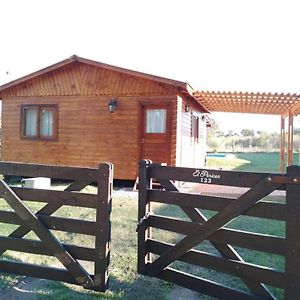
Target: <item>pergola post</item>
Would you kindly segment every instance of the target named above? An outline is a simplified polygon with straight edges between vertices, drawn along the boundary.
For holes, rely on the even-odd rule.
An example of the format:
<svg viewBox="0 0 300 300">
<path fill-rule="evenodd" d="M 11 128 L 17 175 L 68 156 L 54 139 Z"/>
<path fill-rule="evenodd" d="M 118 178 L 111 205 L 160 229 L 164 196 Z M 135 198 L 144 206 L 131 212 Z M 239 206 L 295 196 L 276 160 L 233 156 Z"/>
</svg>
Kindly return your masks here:
<svg viewBox="0 0 300 300">
<path fill-rule="evenodd" d="M 285 170 L 285 117 L 283 116 L 281 116 L 281 120 L 280 137 L 280 172 L 282 172 L 282 174 Z"/>
<path fill-rule="evenodd" d="M 289 166 L 293 164 L 293 115 L 290 111 L 288 117 L 288 154 L 287 152 L 288 156 L 287 160 L 288 166 Z"/>
</svg>

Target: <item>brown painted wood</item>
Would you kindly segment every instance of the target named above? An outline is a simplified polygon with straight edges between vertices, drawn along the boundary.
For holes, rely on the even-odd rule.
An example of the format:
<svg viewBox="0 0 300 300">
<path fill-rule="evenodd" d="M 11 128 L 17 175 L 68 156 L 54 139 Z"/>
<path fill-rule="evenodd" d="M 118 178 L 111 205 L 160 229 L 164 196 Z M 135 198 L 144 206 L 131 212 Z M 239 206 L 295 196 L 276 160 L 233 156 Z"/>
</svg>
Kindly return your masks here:
<svg viewBox="0 0 300 300">
<path fill-rule="evenodd" d="M 210 196 L 199 194 L 191 194 L 179 192 L 175 192 L 155 190 L 149 190 L 147 196 L 148 194 L 148 201 L 176 205 L 181 206 L 198 208 L 216 211 L 220 211 L 230 203 L 234 202 L 236 198 L 228 198 L 222 197 Z M 286 213 L 285 204 L 273 202 L 265 201 L 261 201 L 242 214 L 245 215 L 269 219 L 284 221 L 286 220 Z"/>
<path fill-rule="evenodd" d="M 0 164 L 0 173 L 3 175 L 15 175 L 27 177 L 47 177 L 56 179 L 77 180 L 82 180 L 87 181 L 87 178 L 90 182 L 92 181 L 96 181 L 97 175 L 97 169 L 90 168 L 86 168 L 72 167 L 73 168 L 62 166 L 56 166 L 32 164 L 28 163 L 5 162 L 1 161 Z"/>
<path fill-rule="evenodd" d="M 109 114 L 107 106 L 112 96 L 108 95 L 99 96 L 58 96 L 37 98 L 25 97 L 13 97 L 3 101 L 2 137 L 2 160 L 42 164 L 61 165 L 97 168 L 101 161 L 111 161 L 115 165 L 115 179 L 130 179 L 135 180 L 137 176 L 137 165 L 140 158 L 139 145 L 139 123 L 140 113 L 138 109 L 140 103 L 151 104 L 171 105 L 172 120 L 171 129 L 171 162 L 174 166 L 176 162 L 176 142 L 177 138 L 176 127 L 177 110 L 175 105 L 177 98 L 177 94 L 166 95 L 116 96 L 118 103 L 118 107 L 114 114 Z M 23 104 L 36 104 L 41 103 L 58 104 L 59 108 L 58 138 L 57 142 L 21 140 L 19 136 L 20 112 L 18 107 Z"/>
<path fill-rule="evenodd" d="M 96 223 L 96 228 L 100 229 L 95 232 L 95 250 L 97 254 L 95 259 L 94 270 L 95 290 L 104 291 L 108 288 L 108 269 L 110 258 L 110 244 L 111 226 L 110 217 L 112 201 L 113 179 L 113 165 L 110 163 L 104 163 L 99 166 L 98 175 L 98 189 L 97 200 Z"/>
<path fill-rule="evenodd" d="M 171 105 L 153 104 L 146 104 L 142 103 L 140 108 L 141 113 L 140 140 L 140 159 L 149 159 L 154 162 L 159 163 L 164 163 L 171 164 L 171 141 L 172 109 Z M 166 109 L 167 113 L 166 118 L 166 133 L 146 133 L 146 112 L 150 109 Z"/>
<path fill-rule="evenodd" d="M 49 216 L 37 214 L 36 215 L 49 229 L 82 234 L 91 235 L 95 235 L 96 230 L 95 226 L 96 222 L 78 219 L 74 219 L 59 217 Z M 22 225 L 15 231 L 18 231 L 19 235 L 15 233 L 10 235 L 10 237 L 21 237 L 20 235 L 24 236 L 23 233 L 27 231 L 26 235 L 30 231 L 30 227 L 22 226 L 25 225 L 21 218 L 14 212 L 6 211 L 0 211 L 1 223 L 7 223 L 11 224 Z"/>
<path fill-rule="evenodd" d="M 15 212 L 7 211 L 0 211 L 0 218 L 1 222 L 13 223 L 22 225 L 7 237 L 0 237 L 1 244 L 6 246 L 0 250 L 3 254 L 6 250 L 11 250 L 46 255 L 55 255 L 66 266 L 68 270 L 63 272 L 55 269 L 40 268 L 34 265 L 24 264 L 17 265 L 18 269 L 15 273 L 29 276 L 53 279 L 80 284 L 87 288 L 101 291 L 105 291 L 108 287 L 108 279 L 105 283 L 97 284 L 94 281 L 95 276 L 87 273 L 77 261 L 77 259 L 91 261 L 95 262 L 99 266 L 95 273 L 97 276 L 101 271 L 107 278 L 109 259 L 109 247 L 111 226 L 108 218 L 104 216 L 109 216 L 112 206 L 110 201 L 103 202 L 103 197 L 82 193 L 74 192 L 81 190 L 94 179 L 89 176 L 84 177 L 87 168 L 70 168 L 66 167 L 60 168 L 54 168 L 51 170 L 51 174 L 63 174 L 59 178 L 76 179 L 64 191 L 46 190 L 38 190 L 14 187 L 12 191 L 3 181 L 4 188 L 2 191 L 8 201 L 14 207 Z M 95 236 L 96 245 L 95 249 L 61 243 L 53 237 L 48 229 L 79 233 Z M 74 206 L 95 208 L 98 222 L 50 216 L 63 205 L 70 205 Z M 99 195 L 105 195 L 106 191 L 110 194 L 109 200 L 111 198 L 113 173 L 111 163 L 101 164 L 97 173 Z M 48 203 L 34 215 L 24 204 L 18 196 L 21 196 L 29 201 L 45 202 Z M 100 271 L 99 267 L 102 255 L 100 247 L 97 248 L 97 239 L 101 234 L 103 238 L 100 245 L 105 245 L 104 254 L 107 258 L 105 267 Z M 32 229 L 42 241 L 36 241 L 24 239 L 19 239 L 31 231 Z M 18 168 L 14 168 L 15 164 L 9 163 L 9 170 L 14 176 L 19 174 L 14 172 L 20 171 L 20 164 L 16 164 Z M 38 175 L 40 165 L 29 164 L 30 172 L 36 172 Z M 5 270 L 11 270 L 13 265 L 9 263 L 4 265 Z M 106 176 L 102 171 L 109 165 L 109 176 Z M 76 173 L 70 178 L 66 178 L 72 169 Z M 22 164 L 21 171 L 26 174 L 26 164 Z M 42 166 L 42 170 L 43 174 L 49 174 L 44 168 L 48 166 Z M 42 272 L 48 271 L 51 272 L 43 277 Z M 68 274 L 71 270 L 72 276 Z M 80 171 L 84 174 L 81 177 Z M 50 233 L 50 237 L 46 235 Z M 86 279 L 90 279 L 88 283 Z"/>
<path fill-rule="evenodd" d="M 5 86 L 0 88 L 3 115 L 2 124 L 2 159 L 6 161 L 12 161 L 79 166 L 97 167 L 101 161 L 112 161 L 115 166 L 115 178 L 136 180 L 137 174 L 137 167 L 138 161 L 141 157 L 140 137 L 139 133 L 141 116 L 139 109 L 140 105 L 166 105 L 170 107 L 170 133 L 168 142 L 163 149 L 162 141 L 153 140 L 142 158 L 166 162 L 172 165 L 179 164 L 179 158 L 181 154 L 188 157 L 188 151 L 184 148 L 180 149 L 180 119 L 178 97 L 185 101 L 193 104 L 193 110 L 199 113 L 207 112 L 200 103 L 191 96 L 192 89 L 188 84 L 160 77 L 122 69 L 84 60 L 56 64 L 57 68 L 50 67 Z M 20 137 L 22 124 L 20 107 L 41 104 L 58 106 L 57 137 L 55 141 L 43 140 L 30 140 Z M 117 99 L 117 109 L 113 114 L 109 114 L 107 106 L 112 97 Z M 162 151 L 156 148 L 157 144 L 161 145 Z M 191 123 L 186 125 L 191 128 Z"/>
<path fill-rule="evenodd" d="M 62 205 L 62 203 L 48 203 L 35 214 L 47 215 L 45 216 L 50 215 L 57 211 Z M 89 182 L 90 181 L 75 181 L 69 185 L 65 190 L 66 191 L 79 191 L 83 189 Z M 30 230 L 30 229 L 25 226 L 20 226 L 20 227 L 14 230 L 8 237 L 21 238 L 27 234 Z M 0 249 L 0 255 L 2 255 L 6 250 L 7 249 L 1 248 Z M 0 212 L 2 214 L 9 213 L 7 212 Z M 12 221 L 12 213 L 11 216 L 8 220 L 11 219 Z M 19 175 L 14 173 L 10 175 Z M 15 222 L 19 222 L 18 221 L 17 217 Z"/>
<path fill-rule="evenodd" d="M 181 181 L 201 183 L 209 183 L 213 184 L 222 185 L 242 187 L 252 187 L 259 182 L 264 178 L 271 178 L 270 182 L 272 183 L 272 178 L 278 176 L 282 177 L 279 174 L 261 173 L 241 172 L 231 171 L 211 170 L 190 168 L 179 168 L 175 167 L 163 166 L 153 164 L 150 169 L 150 176 L 157 179 L 176 180 Z M 275 181 L 276 189 L 280 188 Z"/>
<path fill-rule="evenodd" d="M 223 228 L 211 235 L 208 239 L 209 241 L 218 243 L 223 244 L 228 244 L 234 246 L 238 246 L 244 248 L 251 249 L 259 251 L 281 255 L 285 255 L 285 239 L 278 237 L 255 233 L 247 232 L 239 230 L 230 229 L 226 228 L 226 229 Z M 186 235 L 190 233 L 201 225 L 173 218 L 162 216 L 155 215 L 151 215 L 148 219 L 147 224 L 151 227 L 169 231 L 180 234 Z"/>
<path fill-rule="evenodd" d="M 10 188 L 3 180 L 0 180 L 0 191 L 2 196 L 9 205 L 13 208 L 24 223 L 28 227 L 40 238 L 43 243 L 45 243 L 51 252 L 66 268 L 74 278 L 78 284 L 88 287 L 93 285 L 93 280 L 90 276 L 74 258 L 70 254 L 62 245 L 43 223 L 41 223 L 37 217 L 23 204 L 21 200 Z"/>
<path fill-rule="evenodd" d="M 51 267 L 41 266 L 25 263 L 9 261 L 0 260 L 0 266 L 1 272 L 19 275 L 31 277 L 35 278 L 39 278 L 51 280 L 67 282 L 67 283 L 76 284 L 76 281 L 67 270 L 56 268 Z"/>
<path fill-rule="evenodd" d="M 146 250 L 145 241 L 149 238 L 151 238 L 151 229 L 147 228 L 145 220 L 143 220 L 151 210 L 150 204 L 147 201 L 147 194 L 146 190 L 151 187 L 151 180 L 149 177 L 148 168 L 152 162 L 148 160 L 141 160 L 139 163 L 139 186 L 138 191 L 139 195 L 138 210 L 137 230 L 138 234 L 138 266 L 137 264 L 139 274 L 145 275 L 146 271 L 146 264 L 152 261 L 151 255 L 148 254 Z"/>
<path fill-rule="evenodd" d="M 177 284 L 179 282 L 183 287 L 218 298 L 219 299 L 227 300 L 232 299 L 247 300 L 264 300 L 266 299 L 249 293 L 244 292 L 231 288 L 225 286 L 221 284 L 216 283 L 206 279 L 197 277 L 186 273 L 169 268 L 165 268 L 161 273 L 157 275 L 157 277 L 166 281 Z"/>
<path fill-rule="evenodd" d="M 194 250 L 190 250 L 180 258 L 180 261 L 210 269 L 216 270 L 216 271 L 240 277 L 248 280 L 253 281 L 254 277 L 257 282 L 262 282 L 274 286 L 274 287 L 285 288 L 285 280 L 283 272 L 276 271 L 266 267 L 259 266 L 242 261 L 236 260 L 230 260 L 214 255 L 205 252 Z M 175 245 L 148 239 L 146 243 L 148 250 L 157 255 L 161 255 L 165 252 L 171 249 Z M 267 294 L 264 296 L 268 296 Z"/>
<path fill-rule="evenodd" d="M 28 200 L 29 201 L 41 202 L 52 203 L 58 203 L 62 206 L 63 205 L 83 207 L 92 208 L 96 208 L 96 201 L 97 197 L 96 195 L 81 193 L 77 193 L 65 191 L 46 190 L 29 188 L 12 187 L 12 190 L 24 201 Z"/>
<path fill-rule="evenodd" d="M 0 243 L 1 245 L 5 244 L 6 249 L 9 250 L 29 253 L 36 254 L 52 256 L 52 254 L 46 246 L 41 241 L 35 240 L 22 239 L 6 237 L 0 237 Z M 72 245 L 67 245 L 69 244 L 61 243 L 64 247 L 74 258 L 87 261 L 95 261 L 95 249 L 84 247 Z"/>
<path fill-rule="evenodd" d="M 286 280 L 287 284 L 285 292 L 285 300 L 295 300 L 299 298 L 300 290 L 300 242 L 299 238 L 300 218 L 300 204 L 299 200 L 300 188 L 300 184 L 296 185 L 287 185 L 286 192 L 286 203 L 288 216 L 286 223 L 286 253 L 285 268 Z M 292 179 L 299 176 L 300 172 L 300 166 L 291 166 L 287 168 L 287 173 L 288 177 Z"/>
<path fill-rule="evenodd" d="M 250 190 L 237 199 L 234 203 L 230 204 L 220 212 L 207 221 L 201 228 L 197 229 L 184 238 L 171 250 L 165 253 L 152 263 L 149 268 L 153 274 L 157 274 L 166 267 L 180 257 L 187 251 L 193 247 L 209 237 L 210 235 L 218 230 L 240 214 L 242 212 L 248 209 L 259 200 L 272 192 L 277 189 L 280 185 L 266 185 L 266 178 L 264 178 Z"/>
<path fill-rule="evenodd" d="M 20 110 L 20 114 L 21 118 L 20 123 L 20 137 L 21 139 L 34 140 L 57 141 L 58 137 L 58 105 L 56 104 L 48 105 L 50 104 L 35 104 L 31 105 L 21 105 Z M 25 121 L 24 117 L 25 109 L 27 109 L 28 108 L 33 108 L 37 110 L 37 128 L 36 126 L 37 135 L 35 136 L 29 137 L 25 135 Z M 41 110 L 45 108 L 52 111 L 53 115 L 53 124 L 52 131 L 53 135 L 48 137 L 40 135 L 41 117 Z"/>
<path fill-rule="evenodd" d="M 265 297 L 268 299 L 274 299 L 274 297 L 268 290 L 261 282 L 256 280 L 256 277 L 254 280 L 249 278 L 248 276 L 244 277 L 244 274 L 240 274 L 241 278 L 248 287 L 252 293 Z M 244 263 L 244 261 L 240 255 L 238 254 L 232 246 L 227 244 L 228 243 L 223 244 L 212 242 L 212 244 L 221 255 L 226 259 L 233 259 L 239 261 L 240 263 Z M 204 224 L 208 221 L 206 217 L 198 210 L 193 207 L 189 207 L 182 205 L 181 208 L 185 213 L 191 220 L 191 222 Z M 160 182 L 165 189 L 178 192 L 178 190 L 172 182 L 165 180 L 161 180 Z"/>
</svg>

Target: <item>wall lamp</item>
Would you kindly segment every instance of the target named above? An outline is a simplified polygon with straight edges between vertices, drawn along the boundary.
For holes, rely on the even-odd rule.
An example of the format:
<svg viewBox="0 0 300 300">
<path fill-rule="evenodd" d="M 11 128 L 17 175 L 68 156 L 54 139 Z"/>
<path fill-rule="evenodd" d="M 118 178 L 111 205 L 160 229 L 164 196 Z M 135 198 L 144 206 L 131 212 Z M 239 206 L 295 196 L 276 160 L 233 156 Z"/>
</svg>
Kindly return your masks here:
<svg viewBox="0 0 300 300">
<path fill-rule="evenodd" d="M 189 112 L 190 110 L 190 106 L 186 104 L 185 107 L 185 112 Z"/>
<path fill-rule="evenodd" d="M 108 109 L 110 113 L 114 113 L 115 109 L 116 109 L 117 103 L 116 99 L 112 98 L 111 99 L 108 104 Z"/>
</svg>

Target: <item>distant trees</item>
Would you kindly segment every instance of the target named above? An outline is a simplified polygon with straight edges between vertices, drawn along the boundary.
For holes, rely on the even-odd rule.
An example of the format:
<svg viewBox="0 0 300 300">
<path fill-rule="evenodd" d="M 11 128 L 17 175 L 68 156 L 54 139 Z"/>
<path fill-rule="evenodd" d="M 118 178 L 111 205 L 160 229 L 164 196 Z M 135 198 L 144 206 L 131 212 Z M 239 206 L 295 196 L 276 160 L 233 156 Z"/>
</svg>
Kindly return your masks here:
<svg viewBox="0 0 300 300">
<path fill-rule="evenodd" d="M 243 129 L 242 131 L 241 129 L 241 134 L 246 137 L 253 136 L 255 135 L 255 131 L 251 129 Z"/>
<path fill-rule="evenodd" d="M 212 127 L 208 129 L 207 142 L 208 151 L 228 151 L 232 152 L 241 151 L 264 151 L 268 152 L 273 151 L 279 151 L 280 145 L 280 133 L 278 132 L 271 133 L 261 130 L 256 131 L 252 129 L 246 128 L 242 130 L 238 133 L 233 130 L 230 130 L 226 133 L 221 130 L 219 124 L 214 120 Z M 300 146 L 300 129 L 295 129 L 294 132 L 295 137 L 294 138 L 295 148 L 297 151 Z"/>
</svg>

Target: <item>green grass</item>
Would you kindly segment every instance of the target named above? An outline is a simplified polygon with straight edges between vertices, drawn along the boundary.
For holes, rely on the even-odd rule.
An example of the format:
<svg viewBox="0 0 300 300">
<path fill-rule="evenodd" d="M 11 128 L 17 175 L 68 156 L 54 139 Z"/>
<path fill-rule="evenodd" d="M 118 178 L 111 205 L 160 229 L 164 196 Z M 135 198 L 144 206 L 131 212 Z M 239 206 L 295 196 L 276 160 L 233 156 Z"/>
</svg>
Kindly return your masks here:
<svg viewBox="0 0 300 300">
<path fill-rule="evenodd" d="M 110 272 L 110 288 L 108 292 L 102 293 L 85 290 L 77 286 L 64 283 L 48 281 L 47 286 L 38 287 L 35 291 L 35 295 L 42 299 L 58 300 L 77 299 L 165 299 L 172 288 L 172 285 L 160 280 L 154 278 L 146 277 L 137 274 L 137 235 L 136 231 L 137 213 L 137 193 L 126 193 L 115 192 L 113 197 L 112 226 L 112 236 Z M 13 258 L 19 260 L 50 265 L 58 263 L 56 259 L 51 257 L 7 251 L 4 258 Z M 91 246 L 94 241 L 88 236 L 73 234 L 68 234 L 60 232 L 55 232 L 56 236 L 62 241 L 87 246 Z M 65 217 L 70 216 L 74 218 L 93 219 L 94 215 L 92 211 L 67 207 L 63 207 L 58 214 Z M 0 274 L 0 292 L 15 283 L 23 277 Z M 17 226 L 1 224 L 0 229 L 0 235 L 7 235 Z M 31 202 L 27 202 L 33 211 L 39 209 L 41 205 Z M 0 198 L 0 210 L 6 210 L 9 206 Z M 35 239 L 34 235 L 31 234 L 26 237 Z M 94 187 L 89 187 L 90 191 L 93 192 Z M 87 264 L 87 268 L 91 268 L 91 264 Z"/>
<path fill-rule="evenodd" d="M 280 157 L 278 152 L 263 152 L 259 153 L 254 152 L 250 153 L 233 153 L 224 158 L 217 158 L 207 157 L 207 166 L 211 168 L 215 168 L 217 169 L 221 168 L 225 170 L 251 171 L 254 172 L 279 172 L 280 161 Z M 299 158 L 299 154 L 294 154 L 294 163 L 298 165 Z"/>
<path fill-rule="evenodd" d="M 60 300 L 71 299 L 165 299 L 174 286 L 154 278 L 146 277 L 137 274 L 137 235 L 135 231 L 137 214 L 137 193 L 125 193 L 115 192 L 113 199 L 112 226 L 112 239 L 110 273 L 110 290 L 106 293 L 98 293 L 86 290 L 74 285 L 49 281 L 48 285 L 37 288 L 35 294 L 42 299 L 56 299 Z M 227 158 L 208 158 L 208 167 L 236 170 L 249 171 L 277 172 L 279 163 L 279 153 L 238 153 Z M 264 233 L 273 235 L 284 236 L 285 229 L 283 222 L 265 220 L 258 218 L 241 216 L 237 218 L 227 226 L 241 230 Z M 239 278 L 211 270 L 178 262 L 171 266 L 232 287 L 245 289 L 244 285 Z M 280 270 L 284 270 L 284 261 L 282 257 L 236 247 L 241 256 L 249 263 L 259 264 Z M 13 258 L 33 262 L 50 264 L 57 263 L 56 259 L 43 256 L 37 256 L 9 251 L 5 254 L 5 258 Z M 94 214 L 91 210 L 83 209 L 72 209 L 65 207 L 58 212 L 60 216 L 88 219 L 94 220 Z M 154 204 L 156 213 L 182 219 L 189 220 L 179 208 L 174 206 Z M 82 235 L 67 234 L 59 232 L 57 237 L 66 242 L 79 243 L 83 245 L 92 245 L 93 241 Z M 161 230 L 153 229 L 153 236 L 158 240 L 175 243 L 183 237 Z M 2 274 L 0 278 L 0 291 L 16 283 L 20 277 Z M 218 255 L 211 243 L 205 241 L 199 245 L 196 249 Z M 0 228 L 0 235 L 8 235 L 16 226 L 3 224 Z M 279 299 L 284 299 L 282 290 L 272 288 L 272 290 Z M 37 211 L 42 205 L 35 203 L 29 203 L 31 210 Z M 216 213 L 209 211 L 202 211 L 208 219 Z M 4 201 L 0 201 L 0 209 L 9 209 Z M 95 192 L 94 187 L 89 187 L 88 192 Z M 213 299 L 207 296 L 201 295 L 201 299 Z M 28 238 L 36 238 L 31 234 Z"/>
<path fill-rule="evenodd" d="M 283 237 L 285 236 L 285 223 L 283 222 L 252 217 L 244 216 L 240 216 L 225 226 L 228 228 L 246 231 L 266 234 Z M 214 281 L 232 288 L 242 289 L 246 291 L 248 290 L 244 283 L 237 277 L 218 272 L 213 270 L 187 264 L 181 262 L 177 262 L 172 265 L 172 267 L 182 271 Z M 281 271 L 284 271 L 285 264 L 284 259 L 282 256 L 275 255 L 238 247 L 233 247 L 245 261 L 252 264 L 259 265 Z M 177 207 L 169 205 L 160 205 L 155 209 L 157 214 L 183 220 L 188 220 L 185 214 Z M 158 240 L 176 244 L 183 236 L 171 234 L 166 231 L 156 229 L 154 232 L 154 238 Z M 215 255 L 220 256 L 220 255 L 213 246 L 213 245 L 206 241 L 193 248 L 196 250 L 203 251 Z M 272 293 L 279 299 L 283 299 L 283 290 L 273 287 L 269 287 Z M 204 210 L 200 210 L 208 219 L 217 213 L 205 210 Z M 216 299 L 205 295 L 201 295 L 201 299 L 205 300 Z"/>
</svg>

